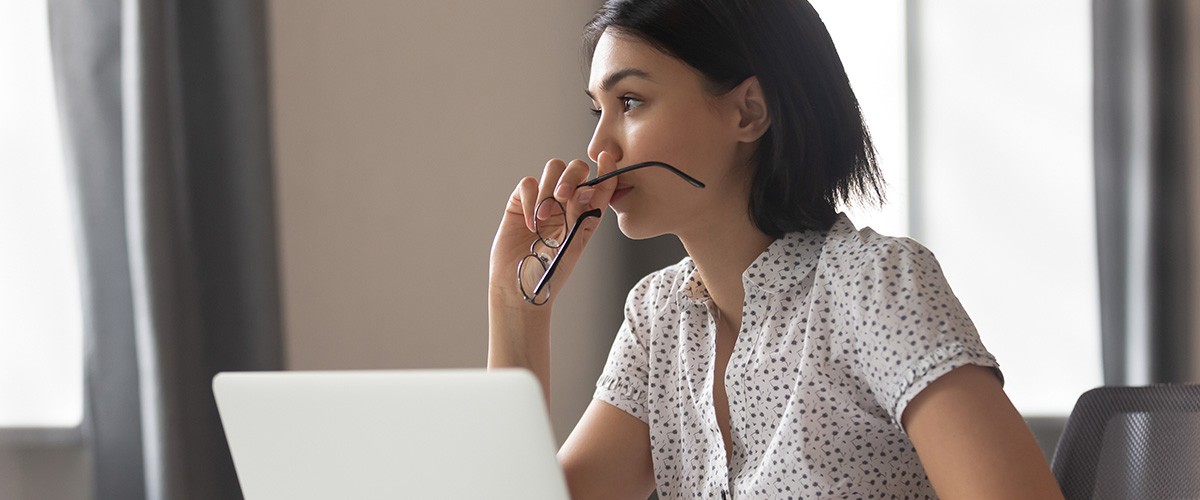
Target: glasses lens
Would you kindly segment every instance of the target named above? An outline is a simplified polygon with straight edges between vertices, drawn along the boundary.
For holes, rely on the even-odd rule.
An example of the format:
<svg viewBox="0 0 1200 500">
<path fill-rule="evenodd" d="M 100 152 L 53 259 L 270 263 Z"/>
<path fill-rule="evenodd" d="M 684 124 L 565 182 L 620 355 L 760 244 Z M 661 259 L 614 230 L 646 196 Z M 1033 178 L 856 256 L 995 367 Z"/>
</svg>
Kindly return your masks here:
<svg viewBox="0 0 1200 500">
<path fill-rule="evenodd" d="M 550 283 L 544 285 L 541 291 L 535 297 L 533 294 L 539 281 L 546 272 L 549 260 L 552 256 L 543 252 L 536 255 L 528 255 L 518 264 L 518 281 L 523 295 L 526 300 L 536 305 L 542 305 L 550 298 Z"/>
<path fill-rule="evenodd" d="M 563 244 L 567 230 L 567 222 L 565 210 L 562 204 L 553 198 L 548 198 L 540 202 L 535 209 L 536 216 L 535 221 L 535 229 L 542 244 L 551 248 L 557 248 Z"/>
</svg>

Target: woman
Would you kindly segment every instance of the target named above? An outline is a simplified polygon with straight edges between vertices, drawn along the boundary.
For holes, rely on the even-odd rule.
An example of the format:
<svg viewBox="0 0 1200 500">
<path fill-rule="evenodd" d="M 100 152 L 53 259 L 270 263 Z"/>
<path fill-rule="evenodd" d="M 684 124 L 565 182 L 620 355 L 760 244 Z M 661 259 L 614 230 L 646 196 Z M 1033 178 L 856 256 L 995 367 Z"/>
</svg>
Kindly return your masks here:
<svg viewBox="0 0 1200 500">
<path fill-rule="evenodd" d="M 881 182 L 868 133 L 830 36 L 813 8 L 804 0 L 609 0 L 584 34 L 591 68 L 587 87 L 598 121 L 587 152 L 601 175 L 650 160 L 679 168 L 642 168 L 589 184 L 586 162 L 550 160 L 540 179 L 522 178 L 511 196 L 492 248 L 489 289 L 489 367 L 526 367 L 548 388 L 551 297 L 517 275 L 540 277 L 554 246 L 562 249 L 550 283 L 560 290 L 599 223 L 598 212 L 611 206 L 626 237 L 645 238 L 668 233 L 679 237 L 689 257 L 642 280 L 628 295 L 625 316 L 592 402 L 558 454 L 574 498 L 644 498 L 656 488 L 661 498 L 1062 498 L 1030 431 L 1003 392 L 1000 372 L 928 251 L 913 241 L 856 229 L 835 204 L 879 199 Z M 579 218 L 579 229 L 569 246 L 562 246 L 567 224 Z"/>
</svg>

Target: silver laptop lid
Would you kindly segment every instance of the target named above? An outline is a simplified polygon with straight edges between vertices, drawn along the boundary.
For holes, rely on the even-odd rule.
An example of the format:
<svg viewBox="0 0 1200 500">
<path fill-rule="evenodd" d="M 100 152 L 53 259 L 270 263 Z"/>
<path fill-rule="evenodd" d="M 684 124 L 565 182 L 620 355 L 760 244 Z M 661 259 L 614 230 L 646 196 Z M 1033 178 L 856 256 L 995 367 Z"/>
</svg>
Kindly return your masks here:
<svg viewBox="0 0 1200 500">
<path fill-rule="evenodd" d="M 555 456 L 555 447 L 540 387 L 533 375 L 526 370 L 423 370 L 417 371 L 275 372 L 219 373 L 213 380 L 215 396 L 242 490 L 247 500 L 361 499 L 568 499 L 565 481 Z"/>
</svg>

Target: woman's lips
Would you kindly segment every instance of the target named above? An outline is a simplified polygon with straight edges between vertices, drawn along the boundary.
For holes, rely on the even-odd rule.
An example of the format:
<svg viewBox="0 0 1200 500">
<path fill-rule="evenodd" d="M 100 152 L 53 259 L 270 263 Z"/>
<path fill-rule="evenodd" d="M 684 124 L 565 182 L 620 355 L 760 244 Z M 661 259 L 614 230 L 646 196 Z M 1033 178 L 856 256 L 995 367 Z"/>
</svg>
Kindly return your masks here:
<svg viewBox="0 0 1200 500">
<path fill-rule="evenodd" d="M 611 205 L 616 203 L 628 193 L 633 190 L 633 186 L 618 184 L 610 200 L 609 204 Z"/>
</svg>

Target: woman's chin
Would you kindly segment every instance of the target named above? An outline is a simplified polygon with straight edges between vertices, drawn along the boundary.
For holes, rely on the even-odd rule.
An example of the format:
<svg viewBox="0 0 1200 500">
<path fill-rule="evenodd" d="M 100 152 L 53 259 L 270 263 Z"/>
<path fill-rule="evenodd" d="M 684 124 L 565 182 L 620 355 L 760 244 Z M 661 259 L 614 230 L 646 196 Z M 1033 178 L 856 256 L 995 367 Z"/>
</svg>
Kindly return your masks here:
<svg viewBox="0 0 1200 500">
<path fill-rule="evenodd" d="M 638 223 L 630 214 L 617 212 L 617 223 L 621 231 L 627 238 L 635 240 L 642 240 L 652 238 L 666 233 L 663 231 L 654 229 Z"/>
</svg>

